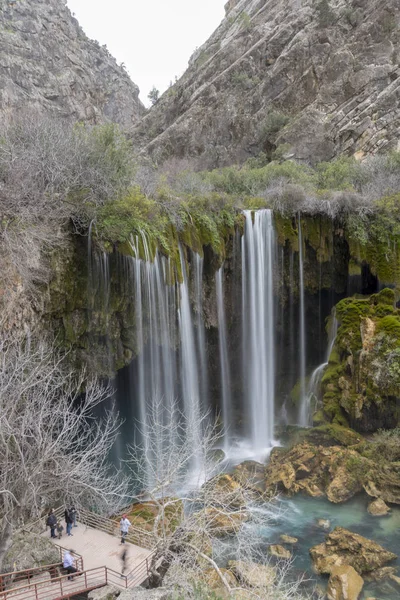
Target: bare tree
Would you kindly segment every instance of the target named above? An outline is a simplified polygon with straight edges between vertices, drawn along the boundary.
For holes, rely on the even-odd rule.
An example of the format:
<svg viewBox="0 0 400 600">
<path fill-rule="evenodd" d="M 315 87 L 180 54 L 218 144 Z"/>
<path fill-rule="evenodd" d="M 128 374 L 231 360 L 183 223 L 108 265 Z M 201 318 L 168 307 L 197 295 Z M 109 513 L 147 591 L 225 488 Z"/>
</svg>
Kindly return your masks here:
<svg viewBox="0 0 400 600">
<path fill-rule="evenodd" d="M 79 506 L 91 507 L 96 506 L 100 511 L 117 510 L 125 503 L 128 486 L 127 481 L 108 464 L 109 453 L 118 432 L 118 418 L 110 412 L 96 418 L 93 411 L 109 394 L 110 390 L 101 386 L 95 379 L 86 380 L 83 372 L 77 375 L 65 369 L 63 361 L 56 355 L 54 347 L 42 343 L 34 345 L 30 341 L 18 342 L 8 340 L 0 342 L 0 566 L 5 553 L 12 542 L 13 530 L 30 519 L 40 516 L 44 508 L 56 505 L 67 500 Z"/>
<path fill-rule="evenodd" d="M 157 550 L 152 560 L 150 584 L 155 587 L 164 583 L 178 590 L 177 597 L 191 598 L 197 585 L 207 590 L 210 577 L 216 579 L 224 593 L 231 599 L 245 591 L 248 598 L 293 600 L 307 597 L 301 590 L 301 580 L 290 579 L 291 561 L 281 561 L 272 567 L 271 558 L 265 551 L 265 542 L 260 533 L 270 519 L 271 510 L 260 510 L 265 500 L 251 485 L 240 484 L 230 476 L 221 472 L 221 456 L 215 448 L 219 440 L 219 434 L 207 414 L 193 423 L 182 414 L 177 404 L 167 407 L 162 399 L 155 399 L 148 408 L 148 416 L 142 429 L 145 434 L 144 443 L 130 447 L 128 463 L 142 489 L 141 500 L 146 499 L 154 510 L 153 532 Z M 221 568 L 221 547 L 229 535 L 230 555 L 246 569 L 257 573 L 258 585 L 254 587 L 252 578 L 242 577 L 236 573 Z M 198 439 L 199 425 L 202 433 L 200 445 L 193 442 Z"/>
<path fill-rule="evenodd" d="M 2 123 L 2 133 L 0 139 L 0 259 L 2 266 L 0 282 L 10 297 L 14 292 L 15 302 L 3 302 L 12 311 L 23 291 L 30 302 L 37 292 L 38 284 L 47 283 L 51 273 L 49 257 L 51 251 L 64 246 L 68 230 L 67 223 L 73 221 L 76 230 L 86 231 L 89 223 L 95 216 L 99 207 L 125 193 L 131 183 L 134 172 L 134 157 L 129 143 L 115 125 L 92 127 L 81 125 L 74 126 L 65 120 L 52 118 L 32 111 Z M 0 320 L 7 321 L 4 311 Z"/>
</svg>

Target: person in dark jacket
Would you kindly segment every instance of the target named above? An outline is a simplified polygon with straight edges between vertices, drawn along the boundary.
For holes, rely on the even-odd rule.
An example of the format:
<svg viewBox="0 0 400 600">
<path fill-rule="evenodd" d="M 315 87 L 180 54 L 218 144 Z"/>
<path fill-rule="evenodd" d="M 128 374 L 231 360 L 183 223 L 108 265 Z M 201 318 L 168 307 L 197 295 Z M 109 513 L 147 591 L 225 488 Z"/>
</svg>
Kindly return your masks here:
<svg viewBox="0 0 400 600">
<path fill-rule="evenodd" d="M 77 512 L 74 506 L 72 505 L 70 509 L 70 513 L 72 518 L 73 526 L 76 527 L 77 527 L 76 518 L 77 520 Z"/>
<path fill-rule="evenodd" d="M 57 518 L 54 512 L 54 509 L 51 509 L 49 513 L 46 521 L 46 525 L 50 527 L 50 537 L 52 538 L 56 538 L 55 530 L 57 525 Z"/>
<path fill-rule="evenodd" d="M 66 532 L 68 536 L 72 536 L 71 529 L 72 529 L 73 519 L 70 509 L 66 508 L 65 509 L 65 514 Z"/>
</svg>

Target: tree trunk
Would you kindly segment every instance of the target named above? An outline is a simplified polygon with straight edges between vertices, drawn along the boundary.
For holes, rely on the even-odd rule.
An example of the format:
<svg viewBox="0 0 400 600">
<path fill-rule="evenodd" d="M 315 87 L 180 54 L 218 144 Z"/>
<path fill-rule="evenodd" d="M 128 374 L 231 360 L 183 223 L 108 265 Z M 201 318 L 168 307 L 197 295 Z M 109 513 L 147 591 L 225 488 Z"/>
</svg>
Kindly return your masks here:
<svg viewBox="0 0 400 600">
<path fill-rule="evenodd" d="M 12 529 L 10 523 L 4 523 L 1 529 L 0 536 L 0 571 L 1 571 L 4 558 L 7 552 L 11 545 L 12 541 Z"/>
</svg>

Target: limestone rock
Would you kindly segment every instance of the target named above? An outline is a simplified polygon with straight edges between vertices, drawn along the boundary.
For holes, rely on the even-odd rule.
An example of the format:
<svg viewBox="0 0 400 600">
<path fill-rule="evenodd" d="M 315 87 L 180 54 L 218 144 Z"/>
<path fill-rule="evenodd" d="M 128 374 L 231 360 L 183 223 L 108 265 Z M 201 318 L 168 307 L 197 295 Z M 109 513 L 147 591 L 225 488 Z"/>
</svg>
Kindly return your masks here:
<svg viewBox="0 0 400 600">
<path fill-rule="evenodd" d="M 368 506 L 368 513 L 369 513 L 374 516 L 382 516 L 388 514 L 390 511 L 390 509 L 386 504 L 381 498 L 378 498 L 370 503 Z"/>
<path fill-rule="evenodd" d="M 378 544 L 364 537 L 340 527 L 336 527 L 332 532 L 328 534 L 324 543 L 317 545 L 310 549 L 310 553 L 315 570 L 319 573 L 331 573 L 334 567 L 346 565 L 350 565 L 360 574 L 372 571 L 380 568 L 388 562 L 397 558 L 395 554 L 386 550 Z"/>
<path fill-rule="evenodd" d="M 244 508 L 246 506 L 246 502 L 244 494 L 243 486 L 230 475 L 225 473 L 218 475 L 205 483 L 203 487 L 209 490 L 212 494 L 214 500 L 219 501 L 224 505 L 234 509 Z"/>
<path fill-rule="evenodd" d="M 109 121 L 118 123 L 129 131 L 145 111 L 138 97 L 139 90 L 122 66 L 118 65 L 105 47 L 87 38 L 63 0 L 19 0 L 15 2 L 0 2 L 0 110 L 8 113 L 29 107 L 75 120 L 82 120 L 94 123 Z"/>
<path fill-rule="evenodd" d="M 88 600 L 114 600 L 120 596 L 120 590 L 112 586 L 106 586 L 89 592 L 88 596 Z"/>
<path fill-rule="evenodd" d="M 139 125 L 135 133 L 135 140 L 160 160 L 170 156 L 191 157 L 202 167 L 214 167 L 242 161 L 263 151 L 271 156 L 277 147 L 284 148 L 287 155 L 303 161 L 326 160 L 341 154 L 364 156 L 397 147 L 399 121 L 400 73 L 396 57 L 399 49 L 399 0 L 388 0 L 384 3 L 368 0 L 350 8 L 344 0 L 329 4 L 324 11 L 324 3 L 313 0 L 278 0 L 271 2 L 229 0 L 226 6 L 226 17 L 206 43 L 194 53 L 189 62 L 189 68 L 180 80 L 166 92 Z"/>
<path fill-rule="evenodd" d="M 17 532 L 13 538 L 13 542 L 6 554 L 4 558 L 2 568 L 3 572 L 9 572 L 17 570 L 23 570 L 39 566 L 60 563 L 60 556 L 56 547 L 46 537 L 42 537 L 26 532 Z"/>
<path fill-rule="evenodd" d="M 369 479 L 363 486 L 368 495 L 381 498 L 385 502 L 396 504 L 400 504 L 400 468 L 398 464 L 394 465 L 391 465 L 383 469 L 382 468 L 374 469 L 374 471 L 369 473 Z"/>
<path fill-rule="evenodd" d="M 205 516 L 209 528 L 214 535 L 221 536 L 239 532 L 238 531 L 242 525 L 249 517 L 248 513 L 244 511 L 238 512 L 222 512 L 215 508 L 211 507 L 198 515 L 201 519 Z"/>
<path fill-rule="evenodd" d="M 389 575 L 390 579 L 396 583 L 397 583 L 399 587 L 400 585 L 400 577 L 397 576 L 392 573 L 392 574 Z"/>
<path fill-rule="evenodd" d="M 291 558 L 291 552 L 280 545 L 272 545 L 270 546 L 269 547 L 269 554 L 276 557 L 281 558 L 286 560 Z"/>
<path fill-rule="evenodd" d="M 326 530 L 329 530 L 331 526 L 331 524 L 329 520 L 327 519 L 318 519 L 317 522 L 318 527 L 320 527 Z"/>
<path fill-rule="evenodd" d="M 204 574 L 206 582 L 209 588 L 220 598 L 228 598 L 227 590 L 223 584 L 217 572 L 213 569 L 208 569 Z M 235 577 L 232 572 L 226 569 L 221 569 L 221 572 L 227 581 L 229 585 L 233 588 L 237 587 L 237 581 Z"/>
<path fill-rule="evenodd" d="M 360 594 L 364 584 L 362 577 L 355 571 L 353 567 L 347 565 L 347 566 L 333 567 L 328 583 L 327 592 L 327 600 L 358 600 Z"/>
<path fill-rule="evenodd" d="M 305 441 L 286 450 L 272 451 L 269 462 L 265 469 L 266 496 L 273 496 L 277 491 L 292 495 L 301 491 L 312 497 L 325 496 L 333 503 L 343 503 L 364 489 L 371 496 L 387 502 L 400 504 L 400 464 L 387 462 L 385 465 L 374 463 L 374 446 L 367 447 L 368 451 L 367 456 L 352 447 L 334 446 L 316 446 Z M 367 442 L 363 442 L 365 451 Z"/>
<path fill-rule="evenodd" d="M 389 577 L 389 578 L 396 573 L 397 570 L 396 567 L 384 567 L 377 569 L 367 574 L 366 573 L 365 579 L 368 581 L 374 581 L 378 582 L 383 580 Z"/>
<path fill-rule="evenodd" d="M 286 492 L 290 495 L 302 491 L 313 497 L 327 496 L 330 501 L 336 503 L 344 502 L 362 490 L 361 482 L 350 472 L 348 465 L 352 464 L 351 459 L 367 464 L 367 459 L 361 458 L 357 452 L 351 449 L 338 446 L 325 447 L 312 445 L 304 441 L 285 452 L 272 452 L 270 461 L 265 470 L 267 494 L 272 494 L 276 491 Z"/>
<path fill-rule="evenodd" d="M 244 462 L 236 466 L 232 473 L 232 477 L 244 487 L 244 488 L 254 492 L 258 495 L 262 495 L 265 491 L 266 488 L 265 483 L 265 466 L 262 464 L 255 461 L 244 461 Z"/>
<path fill-rule="evenodd" d="M 282 534 L 281 536 L 280 534 L 280 539 L 283 543 L 290 544 L 295 544 L 298 542 L 298 538 L 290 536 L 291 535 Z"/>
<path fill-rule="evenodd" d="M 172 591 L 164 588 L 160 588 L 148 590 L 141 587 L 136 587 L 129 590 L 119 591 L 118 600 L 172 600 L 173 596 Z"/>
<path fill-rule="evenodd" d="M 239 581 L 250 587 L 256 588 L 260 588 L 272 585 L 276 577 L 276 569 L 273 567 L 249 562 L 232 560 L 228 562 L 228 567 Z"/>
</svg>

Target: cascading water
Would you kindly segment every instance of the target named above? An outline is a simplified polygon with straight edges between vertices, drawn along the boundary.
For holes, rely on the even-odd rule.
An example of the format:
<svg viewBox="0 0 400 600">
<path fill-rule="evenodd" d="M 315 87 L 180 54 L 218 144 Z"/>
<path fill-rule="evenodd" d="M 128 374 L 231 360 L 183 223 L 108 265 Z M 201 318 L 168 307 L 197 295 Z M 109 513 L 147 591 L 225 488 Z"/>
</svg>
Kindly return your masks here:
<svg viewBox="0 0 400 600">
<path fill-rule="evenodd" d="M 275 238 L 271 210 L 261 210 L 254 213 L 245 210 L 245 233 L 242 239 L 242 296 L 243 300 L 242 313 L 243 348 L 242 358 L 243 362 L 244 393 L 249 418 L 251 447 L 256 452 L 263 452 L 272 445 L 274 422 L 275 369 L 274 294 L 273 272 L 275 265 Z"/>
<path fill-rule="evenodd" d="M 223 266 L 216 272 L 216 285 L 217 307 L 218 320 L 219 348 L 221 379 L 222 410 L 223 428 L 223 448 L 226 454 L 229 450 L 232 431 L 231 412 L 232 408 L 231 387 L 231 381 L 228 355 L 227 342 L 226 324 L 223 287 Z"/>
<path fill-rule="evenodd" d="M 300 310 L 299 315 L 300 345 L 300 371 L 299 375 L 300 379 L 300 425 L 302 420 L 303 407 L 306 403 L 306 383 L 305 379 L 306 375 L 306 343 L 305 320 L 305 307 L 304 284 L 303 244 L 302 230 L 300 214 L 298 216 L 298 233 L 299 255 L 299 304 Z"/>
<path fill-rule="evenodd" d="M 193 326 L 193 317 L 190 305 L 188 280 L 185 261 L 182 248 L 179 248 L 180 258 L 183 277 L 183 281 L 180 285 L 180 306 L 178 310 L 179 324 L 181 344 L 181 382 L 185 416 L 189 425 L 189 433 L 192 438 L 194 460 L 193 461 L 193 469 L 198 472 L 201 466 L 199 462 L 200 458 L 201 430 L 200 386 L 199 381 L 198 362 L 196 354 Z"/>
<path fill-rule="evenodd" d="M 209 391 L 208 368 L 206 352 L 205 331 L 203 316 L 203 303 L 202 299 L 203 291 L 203 271 L 204 259 L 198 254 L 193 252 L 191 256 L 193 268 L 194 294 L 194 302 L 197 316 L 196 321 L 197 345 L 197 349 L 199 357 L 200 384 L 201 404 L 202 411 L 205 415 L 210 409 L 209 402 Z"/>
<path fill-rule="evenodd" d="M 313 424 L 312 423 L 313 404 L 316 405 L 319 400 L 321 383 L 323 374 L 328 364 L 330 355 L 334 345 L 337 333 L 338 326 L 338 322 L 336 318 L 335 311 L 333 311 L 328 337 L 328 347 L 325 362 L 319 365 L 311 374 L 306 394 L 300 408 L 300 414 L 299 425 L 306 427 Z"/>
</svg>

